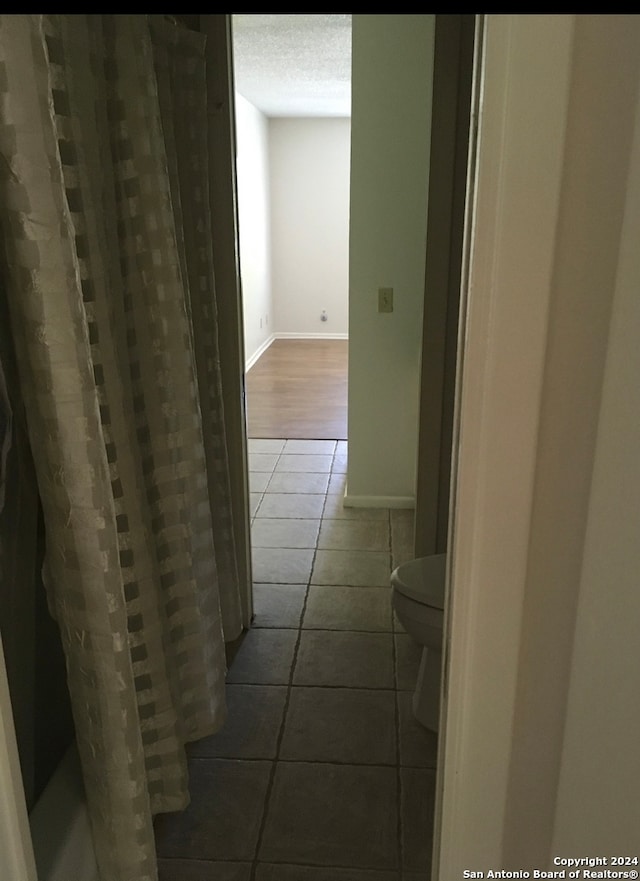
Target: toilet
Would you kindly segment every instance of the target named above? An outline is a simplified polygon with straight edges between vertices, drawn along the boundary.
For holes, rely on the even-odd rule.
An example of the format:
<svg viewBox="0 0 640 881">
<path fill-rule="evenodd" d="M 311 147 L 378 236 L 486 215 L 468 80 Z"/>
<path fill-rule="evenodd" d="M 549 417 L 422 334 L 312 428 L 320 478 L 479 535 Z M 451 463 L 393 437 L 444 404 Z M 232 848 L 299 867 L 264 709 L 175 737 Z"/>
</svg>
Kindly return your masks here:
<svg viewBox="0 0 640 881">
<path fill-rule="evenodd" d="M 413 715 L 427 729 L 438 732 L 441 680 L 441 657 L 443 632 L 446 554 L 437 554 L 411 560 L 398 566 L 391 574 L 392 604 L 400 623 L 415 642 L 423 647 L 418 676 L 413 696 Z"/>
</svg>

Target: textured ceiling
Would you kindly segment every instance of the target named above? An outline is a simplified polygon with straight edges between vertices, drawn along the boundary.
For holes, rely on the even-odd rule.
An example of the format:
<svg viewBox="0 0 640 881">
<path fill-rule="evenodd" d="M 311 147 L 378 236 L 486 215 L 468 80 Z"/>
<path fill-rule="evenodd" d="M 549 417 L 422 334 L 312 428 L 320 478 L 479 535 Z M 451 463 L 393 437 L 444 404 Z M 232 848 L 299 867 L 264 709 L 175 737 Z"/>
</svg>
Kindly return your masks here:
<svg viewBox="0 0 640 881">
<path fill-rule="evenodd" d="M 232 19 L 235 89 L 268 117 L 293 116 L 351 116 L 351 14 L 233 14 Z"/>
</svg>

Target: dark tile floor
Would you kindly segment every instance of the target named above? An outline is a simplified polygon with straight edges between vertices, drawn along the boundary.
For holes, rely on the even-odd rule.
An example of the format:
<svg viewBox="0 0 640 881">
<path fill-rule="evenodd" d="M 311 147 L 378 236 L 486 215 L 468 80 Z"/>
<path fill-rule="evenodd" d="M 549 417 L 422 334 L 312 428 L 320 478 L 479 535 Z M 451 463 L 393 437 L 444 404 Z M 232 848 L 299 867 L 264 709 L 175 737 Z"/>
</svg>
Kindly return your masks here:
<svg viewBox="0 0 640 881">
<path fill-rule="evenodd" d="M 157 817 L 156 834 L 161 881 L 425 881 L 429 879 L 435 784 L 436 736 L 422 728 L 411 715 L 411 697 L 421 653 L 392 614 L 389 578 L 392 567 L 412 556 L 413 511 L 342 507 L 346 472 L 346 441 L 249 440 L 255 620 L 232 657 L 227 678 L 228 721 L 220 733 L 189 746 L 192 804 L 182 813 Z"/>
</svg>

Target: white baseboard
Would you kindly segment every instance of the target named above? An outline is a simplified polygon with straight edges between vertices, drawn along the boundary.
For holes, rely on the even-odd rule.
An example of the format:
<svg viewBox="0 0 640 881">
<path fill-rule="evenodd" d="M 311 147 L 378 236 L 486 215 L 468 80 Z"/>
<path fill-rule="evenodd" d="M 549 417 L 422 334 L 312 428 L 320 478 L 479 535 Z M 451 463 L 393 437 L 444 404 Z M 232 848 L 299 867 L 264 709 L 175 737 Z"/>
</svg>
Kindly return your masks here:
<svg viewBox="0 0 640 881">
<path fill-rule="evenodd" d="M 406 509 L 414 509 L 416 504 L 415 497 L 389 496 L 376 496 L 354 495 L 345 492 L 343 501 L 344 507 L 361 508 L 383 508 Z"/>
<path fill-rule="evenodd" d="M 245 372 L 248 372 L 251 367 L 256 363 L 259 358 L 269 347 L 276 337 L 273 333 L 253 354 L 246 362 L 245 367 Z"/>
<path fill-rule="evenodd" d="M 262 355 L 276 339 L 341 339 L 348 340 L 348 333 L 301 333 L 279 332 L 273 334 L 246 360 L 245 367 L 245 374 L 255 364 Z"/>
<path fill-rule="evenodd" d="M 348 340 L 348 333 L 305 333 L 283 332 L 279 332 L 274 334 L 275 339 L 341 339 Z"/>
</svg>

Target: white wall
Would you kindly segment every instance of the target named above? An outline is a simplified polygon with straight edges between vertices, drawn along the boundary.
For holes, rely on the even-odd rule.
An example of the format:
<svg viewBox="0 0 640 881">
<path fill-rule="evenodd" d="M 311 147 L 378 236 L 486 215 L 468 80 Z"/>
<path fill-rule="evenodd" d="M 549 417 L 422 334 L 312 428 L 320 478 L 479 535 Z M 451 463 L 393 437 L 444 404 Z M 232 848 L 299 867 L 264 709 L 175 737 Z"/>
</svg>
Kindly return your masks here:
<svg viewBox="0 0 640 881">
<path fill-rule="evenodd" d="M 638 455 L 640 268 L 637 245 L 640 235 L 640 20 L 635 15 L 489 15 L 479 155 L 477 196 L 463 362 L 450 581 L 446 619 L 447 703 L 440 750 L 438 815 L 441 847 L 436 849 L 434 875 L 441 881 L 462 876 L 464 870 L 553 869 L 553 858 L 637 853 L 640 714 L 640 666 L 637 659 L 640 553 L 637 532 L 640 473 Z"/>
<path fill-rule="evenodd" d="M 271 205 L 272 275 L 275 316 L 276 335 L 331 335 L 345 337 L 348 332 L 348 264 L 350 157 L 350 120 L 343 118 L 271 118 L 269 122 L 269 141 Z M 327 322 L 320 321 L 323 309 L 327 315 Z"/>
<path fill-rule="evenodd" d="M 237 175 L 239 227 L 239 248 L 244 320 L 244 336 L 246 361 L 249 366 L 261 352 L 270 339 L 273 331 L 273 304 L 271 282 L 271 254 L 268 119 L 240 95 L 236 93 Z"/>
<path fill-rule="evenodd" d="M 627 136 L 619 131 L 611 160 L 621 167 L 615 228 L 624 209 L 622 233 L 611 255 L 615 268 L 613 302 L 589 501 L 570 676 L 570 684 L 553 844 L 554 852 L 638 856 L 640 821 L 638 790 L 640 783 L 640 665 L 637 652 L 640 617 L 640 555 L 638 533 L 640 502 L 640 297 L 638 293 L 640 280 L 640 129 L 640 21 L 611 26 L 610 22 L 591 25 L 591 50 L 594 38 L 605 43 L 604 64 L 614 69 L 614 55 L 621 70 L 621 110 L 627 108 L 629 124 L 636 123 L 628 173 Z M 593 50 L 584 57 L 593 65 Z M 601 136 L 610 144 L 606 127 Z"/>
<path fill-rule="evenodd" d="M 415 491 L 427 213 L 427 200 L 433 67 L 434 15 L 353 15 L 352 48 L 352 150 L 349 287 L 349 449 L 347 505 L 413 506 Z M 393 314 L 377 313 L 378 287 L 393 287 L 395 306 Z"/>
</svg>

